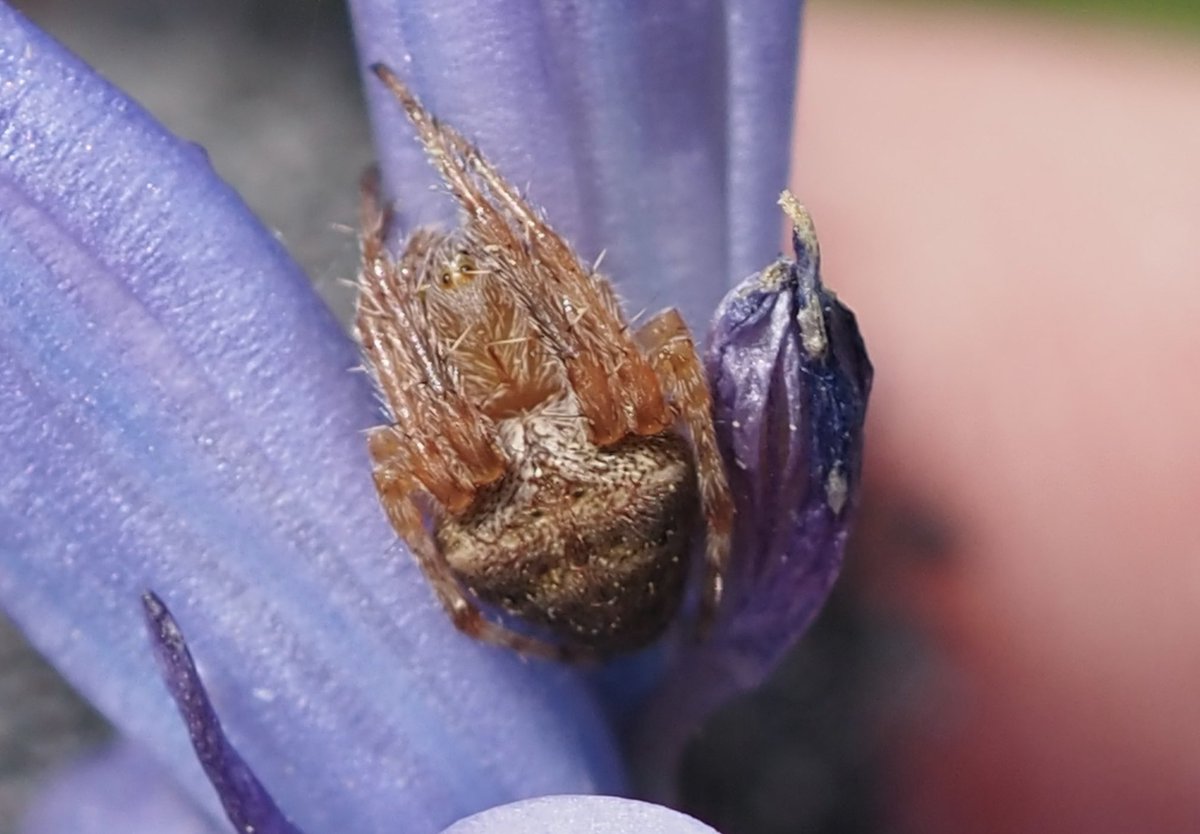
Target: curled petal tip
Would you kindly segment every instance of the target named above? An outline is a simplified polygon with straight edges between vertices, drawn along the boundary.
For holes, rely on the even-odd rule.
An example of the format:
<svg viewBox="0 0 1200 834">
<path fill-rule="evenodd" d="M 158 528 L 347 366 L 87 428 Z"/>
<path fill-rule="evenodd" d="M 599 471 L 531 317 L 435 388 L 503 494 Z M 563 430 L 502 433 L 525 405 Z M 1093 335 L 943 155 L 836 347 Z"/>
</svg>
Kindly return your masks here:
<svg viewBox="0 0 1200 834">
<path fill-rule="evenodd" d="M 194 751 L 211 784 L 216 791 L 228 818 L 237 832 L 258 832 L 262 834 L 302 834 L 287 819 L 237 750 L 229 741 L 201 680 L 181 630 L 163 601 L 151 591 L 142 595 L 143 611 L 154 651 L 167 687 L 188 730 Z"/>
<path fill-rule="evenodd" d="M 785 189 L 781 194 L 778 203 L 793 226 L 792 238 L 797 264 L 802 267 L 807 263 L 814 264 L 813 277 L 816 278 L 816 271 L 819 267 L 820 252 L 819 243 L 811 215 L 790 190 Z"/>
</svg>

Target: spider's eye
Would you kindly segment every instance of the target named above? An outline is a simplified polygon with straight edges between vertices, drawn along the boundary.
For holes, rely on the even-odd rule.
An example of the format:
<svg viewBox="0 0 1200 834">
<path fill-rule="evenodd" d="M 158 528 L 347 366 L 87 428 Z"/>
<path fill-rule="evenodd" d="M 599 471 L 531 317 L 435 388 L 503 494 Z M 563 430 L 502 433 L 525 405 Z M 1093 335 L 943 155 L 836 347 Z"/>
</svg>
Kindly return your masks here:
<svg viewBox="0 0 1200 834">
<path fill-rule="evenodd" d="M 461 251 L 456 253 L 439 275 L 439 286 L 443 289 L 453 289 L 473 280 L 477 274 L 474 260 L 468 253 Z"/>
</svg>

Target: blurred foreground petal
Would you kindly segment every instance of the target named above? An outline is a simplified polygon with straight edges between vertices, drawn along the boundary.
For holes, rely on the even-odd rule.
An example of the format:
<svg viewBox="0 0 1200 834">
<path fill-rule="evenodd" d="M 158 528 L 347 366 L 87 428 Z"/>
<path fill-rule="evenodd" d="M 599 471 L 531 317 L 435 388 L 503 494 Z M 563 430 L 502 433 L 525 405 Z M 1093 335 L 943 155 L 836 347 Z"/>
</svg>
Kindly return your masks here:
<svg viewBox="0 0 1200 834">
<path fill-rule="evenodd" d="M 227 834 L 229 828 L 206 817 L 152 757 L 124 742 L 119 742 L 111 749 L 80 762 L 53 776 L 38 796 L 18 828 L 19 834 L 202 834 Z"/>
<path fill-rule="evenodd" d="M 446 830 L 445 834 L 602 834 L 714 834 L 714 829 L 684 814 L 654 804 L 613 797 L 564 795 L 537 798 L 494 808 L 456 823 Z"/>
<path fill-rule="evenodd" d="M 698 333 L 731 282 L 764 264 L 777 251 L 780 223 L 770 204 L 787 177 L 800 3 L 762 0 L 684 0 L 672 3 L 610 2 L 443 3 L 438 0 L 351 0 L 361 64 L 389 63 L 434 114 L 473 139 L 509 180 L 524 188 L 586 262 L 605 252 L 603 271 L 614 278 L 631 312 L 676 305 Z M 455 211 L 450 199 L 429 189 L 436 183 L 399 108 L 373 75 L 363 71 L 384 176 L 403 225 L 451 220 Z"/>
<path fill-rule="evenodd" d="M 197 814 L 188 800 L 176 791 L 146 755 L 123 745 L 108 754 L 76 766 L 61 776 L 45 791 L 18 831 L 23 834 L 229 834 L 228 823 L 213 823 Z M 713 834 L 714 829 L 684 814 L 653 804 L 610 796 L 560 795 L 530 799 L 486 810 L 451 825 L 444 834 L 658 834 Z M 392 828 L 383 831 L 407 834 L 408 829 Z"/>
<path fill-rule="evenodd" d="M 819 247 L 807 212 L 788 194 L 780 201 L 796 225 L 793 236 L 795 262 L 781 259 L 730 292 L 718 310 L 707 354 L 707 367 L 714 398 L 714 418 L 737 507 L 731 569 L 721 619 L 710 638 L 685 652 L 652 702 L 637 737 L 639 771 L 653 798 L 672 797 L 676 760 L 693 728 L 731 696 L 760 684 L 807 627 L 824 602 L 841 568 L 843 551 L 860 485 L 864 420 L 873 371 L 853 315 L 821 282 Z"/>
<path fill-rule="evenodd" d="M 575 675 L 476 645 L 455 633 L 378 509 L 360 430 L 377 419 L 365 379 L 349 373 L 357 354 L 287 255 L 208 166 L 202 150 L 179 140 L 8 7 L 0 7 L 0 366 L 6 406 L 0 421 L 0 602 L 44 653 L 118 726 L 148 747 L 192 797 L 217 810 L 146 649 L 136 603 L 143 588 L 155 588 L 189 626 L 189 635 L 230 735 L 288 814 L 309 831 L 434 830 L 473 811 L 525 796 L 564 791 L 621 790 L 621 777 L 611 739 Z"/>
</svg>

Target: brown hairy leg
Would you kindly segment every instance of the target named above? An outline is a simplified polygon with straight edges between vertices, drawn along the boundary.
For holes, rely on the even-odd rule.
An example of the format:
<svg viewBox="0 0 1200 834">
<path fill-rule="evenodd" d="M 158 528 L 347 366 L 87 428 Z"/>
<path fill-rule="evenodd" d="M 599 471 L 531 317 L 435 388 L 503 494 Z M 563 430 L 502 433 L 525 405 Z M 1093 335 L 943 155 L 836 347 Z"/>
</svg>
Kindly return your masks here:
<svg viewBox="0 0 1200 834">
<path fill-rule="evenodd" d="M 457 512 L 468 508 L 481 488 L 503 477 L 508 462 L 495 440 L 493 423 L 459 393 L 441 355 L 427 337 L 428 326 L 416 297 L 411 268 L 422 260 L 441 237 L 430 231 L 418 231 L 411 238 L 399 265 L 393 262 L 384 245 L 389 219 L 378 198 L 378 174 L 370 170 L 363 179 L 360 241 L 363 259 L 357 318 L 358 335 L 395 424 L 372 428 L 367 433 L 374 480 L 390 524 L 407 544 L 455 627 L 466 635 L 528 655 L 557 660 L 577 659 L 579 652 L 519 633 L 486 619 L 476 602 L 462 589 L 427 527 L 415 497 L 424 492 L 448 512 Z"/>
<path fill-rule="evenodd" d="M 356 323 L 361 344 L 394 423 L 403 426 L 403 436 L 413 448 L 412 471 L 422 486 L 451 513 L 465 509 L 474 498 L 478 488 L 498 480 L 504 473 L 508 462 L 496 442 L 493 423 L 460 394 L 437 345 L 429 339 L 430 330 L 412 280 L 411 263 L 422 258 L 439 236 L 428 231 L 414 234 L 399 265 L 394 263 L 382 244 L 388 219 L 376 196 L 377 179 L 370 175 L 363 182 L 361 242 L 363 257 Z"/>
<path fill-rule="evenodd" d="M 724 578 L 730 554 L 733 504 L 713 426 L 711 400 L 704 371 L 689 330 L 677 310 L 669 309 L 648 320 L 637 332 L 637 338 L 644 348 L 679 416 L 687 427 L 695 455 L 697 477 L 706 524 L 706 541 L 700 617 L 700 627 L 703 632 L 712 624 L 721 600 Z"/>
<path fill-rule="evenodd" d="M 382 426 L 368 431 L 368 449 L 375 464 L 373 473 L 376 485 L 391 524 L 407 545 L 455 627 L 467 636 L 526 655 L 561 661 L 580 659 L 580 654 L 575 650 L 517 632 L 487 619 L 476 602 L 463 588 L 454 575 L 429 531 L 414 496 L 421 492 L 422 486 L 411 479 L 411 449 L 404 434 L 394 427 Z"/>
<path fill-rule="evenodd" d="M 659 379 L 633 339 L 606 282 L 583 267 L 568 245 L 493 167 L 480 152 L 457 131 L 433 118 L 407 87 L 389 68 L 378 64 L 372 69 L 402 104 L 432 162 L 468 215 L 468 227 L 480 235 L 482 245 L 494 247 L 512 261 L 511 286 L 536 324 L 543 338 L 563 363 L 594 443 L 606 447 L 633 433 L 652 436 L 671 423 Z"/>
</svg>

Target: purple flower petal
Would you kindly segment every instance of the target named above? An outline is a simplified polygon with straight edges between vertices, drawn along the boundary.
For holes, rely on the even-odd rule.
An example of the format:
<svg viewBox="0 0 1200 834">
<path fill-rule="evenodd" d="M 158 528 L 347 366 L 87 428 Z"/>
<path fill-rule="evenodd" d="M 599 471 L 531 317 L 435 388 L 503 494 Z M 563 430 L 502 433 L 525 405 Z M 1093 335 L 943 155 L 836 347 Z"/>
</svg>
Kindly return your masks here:
<svg viewBox="0 0 1200 834">
<path fill-rule="evenodd" d="M 167 608 L 157 596 L 149 592 L 143 596 L 144 613 L 155 655 L 161 667 L 164 681 L 187 727 L 194 751 L 235 830 L 265 834 L 299 834 L 299 830 L 290 823 L 237 750 L 229 741 L 200 678 L 182 632 Z"/>
<path fill-rule="evenodd" d="M 605 796 L 562 795 L 537 798 L 494 808 L 456 823 L 446 830 L 445 834 L 562 834 L 566 832 L 593 834 L 714 834 L 714 829 L 684 814 L 650 803 Z"/>
<path fill-rule="evenodd" d="M 37 796 L 18 828 L 19 834 L 202 834 L 228 834 L 228 824 L 216 822 L 200 811 L 195 804 L 164 771 L 161 765 L 141 749 L 119 741 L 113 747 L 74 764 L 51 778 Z"/>
<path fill-rule="evenodd" d="M 589 261 L 605 251 L 603 271 L 616 280 L 632 312 L 677 305 L 694 328 L 700 331 L 730 283 L 762 265 L 777 251 L 780 225 L 770 206 L 786 180 L 800 4 L 759 0 L 686 0 L 670 3 L 517 0 L 508 4 L 446 3 L 435 0 L 352 0 L 351 4 L 382 167 L 401 220 L 410 225 L 453 218 L 452 201 L 416 183 L 435 184 L 400 109 L 366 67 L 379 60 L 392 66 L 435 114 L 471 136 L 511 181 L 528 188 L 532 202 L 545 207 L 551 224 Z"/>
<path fill-rule="evenodd" d="M 0 389 L 6 393 L 0 436 L 0 602 L 42 651 L 121 728 L 148 746 L 193 797 L 212 806 L 212 798 L 144 649 L 135 608 L 141 589 L 155 587 L 186 622 L 227 730 L 289 815 L 309 831 L 433 830 L 470 812 L 516 798 L 559 791 L 620 790 L 621 776 L 611 737 L 576 674 L 480 646 L 454 632 L 378 508 L 360 430 L 378 420 L 367 380 L 349 372 L 357 353 L 277 243 L 208 167 L 202 151 L 175 137 L 8 7 L 0 7 Z"/>
<path fill-rule="evenodd" d="M 112 752 L 71 769 L 45 790 L 19 830 L 21 834 L 227 834 L 229 825 L 216 825 L 198 815 L 144 754 L 123 744 Z M 492 808 L 452 824 L 444 834 L 562 834 L 566 832 L 585 832 L 589 834 L 713 834 L 714 829 L 684 814 L 650 803 L 606 796 L 558 795 L 531 799 Z M 408 834 L 408 828 L 393 827 L 380 830 Z"/>
<path fill-rule="evenodd" d="M 795 262 L 780 260 L 729 292 L 718 311 L 707 354 L 707 367 L 714 394 L 714 417 L 737 508 L 727 597 L 718 625 L 708 640 L 684 653 L 642 717 L 636 740 L 639 774 L 653 798 L 672 798 L 676 758 L 694 727 L 731 696 L 760 684 L 804 631 L 826 599 L 839 570 L 860 483 L 864 419 L 873 372 L 853 314 L 821 282 L 817 239 L 806 211 L 788 194 L 780 201 L 794 222 Z"/>
<path fill-rule="evenodd" d="M 778 192 L 787 184 L 792 147 L 793 101 L 799 52 L 797 47 L 803 4 L 802 0 L 725 0 L 727 25 L 729 91 L 728 228 L 731 249 L 729 284 L 755 272 L 779 250 L 780 222 L 772 212 Z"/>
</svg>

